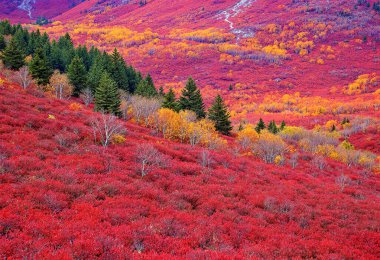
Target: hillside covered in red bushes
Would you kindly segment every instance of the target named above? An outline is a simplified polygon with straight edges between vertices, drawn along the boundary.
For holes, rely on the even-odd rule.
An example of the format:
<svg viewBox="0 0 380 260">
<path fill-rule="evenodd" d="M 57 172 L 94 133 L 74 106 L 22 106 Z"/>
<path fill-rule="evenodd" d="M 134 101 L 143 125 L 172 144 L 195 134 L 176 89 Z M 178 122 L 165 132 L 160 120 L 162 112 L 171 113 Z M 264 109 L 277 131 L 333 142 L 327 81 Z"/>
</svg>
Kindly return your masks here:
<svg viewBox="0 0 380 260">
<path fill-rule="evenodd" d="M 319 170 L 306 155 L 300 159 L 297 167 L 269 165 L 253 158 L 236 154 L 231 151 L 209 151 L 202 148 L 168 141 L 152 134 L 150 130 L 131 123 L 120 121 L 125 131 L 125 140 L 121 143 L 116 142 L 106 148 L 94 141 L 92 120 L 101 116 L 80 105 L 66 101 L 44 97 L 43 93 L 32 89 L 24 90 L 14 85 L 5 84 L 0 90 L 0 254 L 2 258 L 23 258 L 88 259 L 97 257 L 110 259 L 131 258 L 276 258 L 291 257 L 314 258 L 347 258 L 378 259 L 380 255 L 379 215 L 380 211 L 379 190 L 379 177 L 363 169 L 348 168 L 342 164 L 330 161 L 324 170 Z M 141 177 L 142 158 L 150 154 L 161 159 L 159 163 L 150 165 L 149 173 Z"/>
<path fill-rule="evenodd" d="M 336 1 L 280 0 L 216 0 L 210 1 L 174 0 L 13 0 L 0 2 L 0 258 L 7 259 L 380 259 L 380 0 Z"/>
</svg>

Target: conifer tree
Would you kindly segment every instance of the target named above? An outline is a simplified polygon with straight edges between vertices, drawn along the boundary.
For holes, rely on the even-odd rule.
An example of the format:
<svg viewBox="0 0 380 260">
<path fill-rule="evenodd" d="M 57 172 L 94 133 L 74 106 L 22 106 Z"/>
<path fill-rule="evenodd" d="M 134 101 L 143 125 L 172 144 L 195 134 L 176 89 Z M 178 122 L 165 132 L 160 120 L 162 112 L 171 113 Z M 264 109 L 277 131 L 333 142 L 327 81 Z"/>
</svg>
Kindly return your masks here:
<svg viewBox="0 0 380 260">
<path fill-rule="evenodd" d="M 101 58 L 99 58 L 95 60 L 95 61 L 90 68 L 90 69 L 87 76 L 87 82 L 86 80 L 87 88 L 88 86 L 91 90 L 93 94 L 94 93 L 96 88 L 99 84 L 100 79 L 102 75 L 105 70 L 102 65 L 100 59 Z"/>
<path fill-rule="evenodd" d="M 158 94 L 153 82 L 153 80 L 150 74 L 148 73 L 145 79 L 147 85 L 151 92 L 152 91 L 153 91 L 155 96 L 156 95 Z"/>
<path fill-rule="evenodd" d="M 285 129 L 286 125 L 285 121 L 284 120 L 281 122 L 280 129 L 281 131 Z"/>
<path fill-rule="evenodd" d="M 145 97 L 154 97 L 158 95 L 157 91 L 155 87 L 152 79 L 149 73 L 144 80 L 141 80 L 137 86 L 135 93 L 136 94 Z"/>
<path fill-rule="evenodd" d="M 182 91 L 181 98 L 180 96 L 179 102 L 179 106 L 180 110 L 190 110 L 195 112 L 198 118 L 205 118 L 206 114 L 205 112 L 203 100 L 200 91 L 197 87 L 193 79 L 190 77 L 187 82 L 185 87 Z"/>
<path fill-rule="evenodd" d="M 175 94 L 172 88 L 170 88 L 169 92 L 164 95 L 164 98 L 162 106 L 163 108 L 167 108 L 172 110 L 178 112 L 179 110 L 178 104 L 176 100 Z"/>
<path fill-rule="evenodd" d="M 0 51 L 1 51 L 6 48 L 6 44 L 4 36 L 1 34 L 0 35 Z"/>
<path fill-rule="evenodd" d="M 35 31 L 37 32 L 31 32 L 29 39 L 27 53 L 29 55 L 35 53 L 36 50 L 40 48 L 42 48 L 41 37 L 41 35 L 39 30 Z"/>
<path fill-rule="evenodd" d="M 127 78 L 128 76 L 128 89 L 129 93 L 133 94 L 136 90 L 138 84 L 142 79 L 141 74 L 135 70 L 132 66 L 130 66 L 126 68 Z"/>
<path fill-rule="evenodd" d="M 53 40 L 51 44 L 51 53 L 49 58 L 54 70 L 58 70 L 57 69 L 61 72 L 65 71 L 64 64 L 63 65 L 61 54 L 62 54 L 61 50 L 58 46 L 55 40 Z"/>
<path fill-rule="evenodd" d="M 92 65 L 95 61 L 96 59 L 100 57 L 101 54 L 99 50 L 93 46 L 92 45 L 88 53 L 90 65 Z"/>
<path fill-rule="evenodd" d="M 33 58 L 30 63 L 29 68 L 30 72 L 32 76 L 36 81 L 38 85 L 47 85 L 53 73 L 53 71 L 42 49 L 41 48 L 36 51 L 36 52 Z"/>
<path fill-rule="evenodd" d="M 109 70 L 110 74 L 110 75 L 117 85 L 118 88 L 127 91 L 129 91 L 129 85 L 126 65 L 124 60 L 116 48 L 115 48 L 111 56 L 110 55 L 111 61 L 111 65 Z"/>
<path fill-rule="evenodd" d="M 260 118 L 258 123 L 257 124 L 255 128 L 256 132 L 259 133 L 266 128 L 265 124 L 262 118 Z"/>
<path fill-rule="evenodd" d="M 274 120 L 270 121 L 270 122 L 268 126 L 268 131 L 274 134 L 278 133 L 279 130 Z"/>
<path fill-rule="evenodd" d="M 67 72 L 67 70 L 69 65 L 72 61 L 75 55 L 75 50 L 72 42 L 70 37 L 67 33 L 65 36 L 59 38 L 58 42 L 57 43 L 54 39 L 51 45 L 51 54 L 50 59 L 54 69 L 58 69 L 62 72 Z"/>
<path fill-rule="evenodd" d="M 86 46 L 85 45 L 83 46 L 79 45 L 76 49 L 75 51 L 76 55 L 80 57 L 82 59 L 83 63 L 85 65 L 87 72 L 89 69 L 91 64 L 90 63 L 90 59 L 88 51 Z"/>
<path fill-rule="evenodd" d="M 41 45 L 50 44 L 50 39 L 47 33 L 45 31 L 41 37 L 40 37 L 39 41 Z"/>
<path fill-rule="evenodd" d="M 67 33 L 66 32 L 65 36 L 59 38 L 58 42 L 56 46 L 57 50 L 54 50 L 58 53 L 59 62 L 58 64 L 60 67 L 61 72 L 67 72 L 70 65 L 75 56 L 75 49 L 71 38 L 69 34 Z"/>
<path fill-rule="evenodd" d="M 215 129 L 219 132 L 225 135 L 229 135 L 231 130 L 232 130 L 230 118 L 230 114 L 229 113 L 226 105 L 225 105 L 223 100 L 220 95 L 217 95 L 217 96 L 211 107 L 208 112 L 208 118 L 213 121 L 215 125 Z"/>
<path fill-rule="evenodd" d="M 7 46 L 3 51 L 0 56 L 3 62 L 6 67 L 12 70 L 18 70 L 23 66 L 25 65 L 25 55 L 24 53 L 15 40 L 12 37 L 12 39 Z"/>
<path fill-rule="evenodd" d="M 118 115 L 120 112 L 120 105 L 121 103 L 119 94 L 118 89 L 116 84 L 107 72 L 103 72 L 100 80 L 95 92 L 95 109 L 98 111 L 103 111 L 107 113 L 112 113 Z"/>
<path fill-rule="evenodd" d="M 12 40 L 16 41 L 20 49 L 22 49 L 25 55 L 27 54 L 27 50 L 29 38 L 29 34 L 27 30 L 22 28 L 18 29 L 12 38 Z"/>
<path fill-rule="evenodd" d="M 1 20 L 0 23 L 0 34 L 5 35 L 7 35 L 12 34 L 13 28 L 10 23 L 9 20 Z"/>
<path fill-rule="evenodd" d="M 87 78 L 87 72 L 84 64 L 81 58 L 77 56 L 76 55 L 68 67 L 67 72 L 70 82 L 74 87 L 73 96 L 78 96 L 85 87 L 86 82 Z"/>
</svg>

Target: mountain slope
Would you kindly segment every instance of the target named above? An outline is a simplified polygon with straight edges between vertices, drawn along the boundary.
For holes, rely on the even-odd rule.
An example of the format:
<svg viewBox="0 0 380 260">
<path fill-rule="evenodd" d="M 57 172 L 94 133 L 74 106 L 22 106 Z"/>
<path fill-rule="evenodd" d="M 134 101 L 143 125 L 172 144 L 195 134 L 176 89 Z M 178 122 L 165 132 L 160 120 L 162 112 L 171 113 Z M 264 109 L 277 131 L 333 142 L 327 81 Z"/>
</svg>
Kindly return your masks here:
<svg viewBox="0 0 380 260">
<path fill-rule="evenodd" d="M 99 257 L 116 259 L 121 258 L 276 258 L 280 257 L 329 258 L 335 257 L 375 259 L 380 258 L 379 233 L 380 203 L 378 193 L 380 188 L 378 176 L 331 161 L 326 169 L 319 170 L 309 162 L 308 157 L 302 158 L 295 170 L 286 165 L 281 167 L 262 163 L 251 156 L 236 156 L 231 152 L 211 151 L 206 153 L 202 148 L 171 142 L 150 134 L 149 130 L 130 123 L 121 122 L 126 130 L 125 141 L 105 148 L 94 142 L 91 120 L 101 115 L 71 101 L 63 101 L 45 97 L 41 92 L 31 89 L 26 91 L 6 82 L 0 90 L 0 255 L 4 259 L 10 257 L 84 259 Z M 141 177 L 139 155 L 152 147 L 156 150 L 155 157 L 160 157 L 162 163 L 145 176 Z M 343 183 L 341 175 L 343 171 L 345 178 Z"/>
</svg>

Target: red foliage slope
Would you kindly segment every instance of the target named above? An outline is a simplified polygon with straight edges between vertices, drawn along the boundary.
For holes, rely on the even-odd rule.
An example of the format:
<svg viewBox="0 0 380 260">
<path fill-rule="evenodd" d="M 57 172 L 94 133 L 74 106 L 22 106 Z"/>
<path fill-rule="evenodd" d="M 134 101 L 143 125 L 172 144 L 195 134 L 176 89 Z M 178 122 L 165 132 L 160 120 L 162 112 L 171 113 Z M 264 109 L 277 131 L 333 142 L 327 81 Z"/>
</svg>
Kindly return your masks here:
<svg viewBox="0 0 380 260">
<path fill-rule="evenodd" d="M 378 259 L 380 255 L 380 224 L 379 177 L 332 162 L 326 170 L 320 172 L 303 157 L 296 169 L 268 165 L 248 157 L 236 157 L 226 152 L 212 152 L 209 167 L 202 167 L 198 160 L 202 149 L 175 143 L 150 135 L 149 130 L 130 123 L 123 123 L 127 130 L 125 143 L 111 146 L 105 150 L 93 143 L 89 119 L 97 114 L 84 108 L 79 111 L 70 110 L 69 102 L 46 98 L 32 89 L 28 94 L 16 87 L 0 90 L 0 257 L 5 258 L 18 258 L 91 259 L 97 257 L 110 259 L 131 258 L 231 258 L 286 258 L 291 257 L 314 258 L 347 258 Z M 160 151 L 166 159 L 166 167 L 154 170 L 143 178 L 137 172 L 136 151 L 141 143 L 148 143 Z M 351 179 L 342 190 L 338 177 L 343 173 Z"/>
</svg>

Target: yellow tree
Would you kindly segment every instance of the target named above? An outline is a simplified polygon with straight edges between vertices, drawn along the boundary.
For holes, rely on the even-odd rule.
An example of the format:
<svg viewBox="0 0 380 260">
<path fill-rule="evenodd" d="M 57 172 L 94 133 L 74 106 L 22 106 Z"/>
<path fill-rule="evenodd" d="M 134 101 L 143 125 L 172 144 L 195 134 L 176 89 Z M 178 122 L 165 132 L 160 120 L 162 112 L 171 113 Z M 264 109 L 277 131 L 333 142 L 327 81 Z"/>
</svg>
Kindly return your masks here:
<svg viewBox="0 0 380 260">
<path fill-rule="evenodd" d="M 54 92 L 56 97 L 60 99 L 65 99 L 71 96 L 73 91 L 73 87 L 74 86 L 70 85 L 69 80 L 66 74 L 61 74 L 59 71 L 55 71 L 51 78 L 50 79 L 50 84 L 53 89 Z"/>
<path fill-rule="evenodd" d="M 237 140 L 244 150 L 252 149 L 254 144 L 258 141 L 259 137 L 259 135 L 256 131 L 256 130 L 249 126 L 247 127 L 246 127 L 238 133 Z"/>
<path fill-rule="evenodd" d="M 196 117 L 197 119 L 195 112 L 188 110 L 183 110 L 179 112 L 180 120 L 181 118 L 181 123 L 179 127 L 179 138 L 181 142 L 185 142 L 188 138 L 188 128 L 190 123 L 192 123 L 196 122 Z"/>
<path fill-rule="evenodd" d="M 174 111 L 170 109 L 166 108 L 162 108 L 158 111 L 158 115 L 157 126 L 159 131 L 163 133 L 164 137 L 165 138 L 174 140 L 175 139 L 179 139 L 180 134 L 180 130 L 182 122 L 180 115 Z"/>
</svg>

